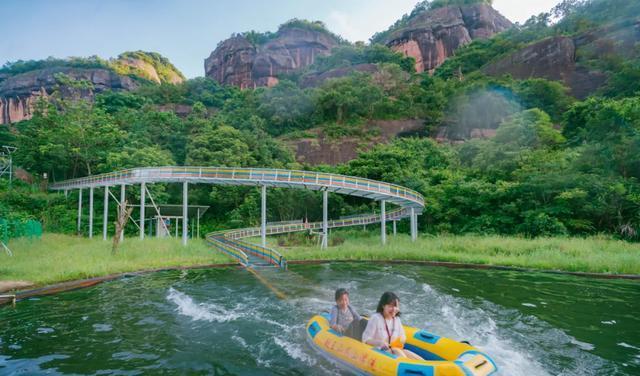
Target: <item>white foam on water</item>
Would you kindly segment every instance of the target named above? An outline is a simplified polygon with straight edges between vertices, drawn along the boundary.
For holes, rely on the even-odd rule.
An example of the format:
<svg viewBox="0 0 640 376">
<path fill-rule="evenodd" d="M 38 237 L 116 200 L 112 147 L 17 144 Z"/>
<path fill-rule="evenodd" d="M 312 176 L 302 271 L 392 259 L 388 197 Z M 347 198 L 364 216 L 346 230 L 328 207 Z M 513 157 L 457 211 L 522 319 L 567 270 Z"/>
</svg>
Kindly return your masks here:
<svg viewBox="0 0 640 376">
<path fill-rule="evenodd" d="M 241 337 L 237 335 L 234 335 L 230 338 L 235 341 L 243 347 L 246 348 L 248 348 L 247 342 Z"/>
<path fill-rule="evenodd" d="M 537 306 L 535 304 L 531 303 L 523 303 L 520 305 L 533 308 L 537 308 Z"/>
<path fill-rule="evenodd" d="M 621 343 L 617 343 L 617 345 L 623 347 L 638 350 L 640 350 L 640 347 L 638 347 L 628 344 L 624 342 L 619 342 Z"/>
<path fill-rule="evenodd" d="M 300 344 L 294 343 L 282 338 L 276 336 L 273 339 L 276 344 L 280 347 L 292 358 L 303 362 L 307 364 L 312 366 L 316 364 L 316 360 L 308 355 L 304 350 Z"/>
<path fill-rule="evenodd" d="M 93 324 L 92 326 L 95 332 L 108 332 L 112 330 L 112 326 L 108 324 Z"/>
<path fill-rule="evenodd" d="M 246 314 L 239 305 L 235 309 L 229 310 L 217 305 L 208 303 L 197 303 L 189 296 L 173 288 L 170 288 L 166 299 L 177 305 L 177 311 L 182 315 L 190 317 L 193 321 L 203 321 L 223 323 L 233 321 L 245 316 Z"/>
<path fill-rule="evenodd" d="M 593 345 L 578 341 L 561 330 L 555 328 L 531 315 L 525 315 L 515 309 L 508 309 L 484 300 L 480 303 L 439 292 L 427 284 L 421 284 L 422 294 L 418 293 L 419 298 L 405 299 L 404 306 L 406 324 L 412 324 L 423 327 L 430 332 L 457 340 L 469 340 L 472 344 L 488 354 L 497 364 L 499 368 L 498 375 L 519 376 L 573 375 L 578 376 L 594 374 L 605 363 L 602 359 L 586 351 L 593 350 Z M 554 364 L 552 358 L 572 358 L 571 366 Z"/>
<path fill-rule="evenodd" d="M 602 324 L 609 325 L 615 325 L 617 322 L 615 320 L 611 320 L 609 321 L 601 321 Z"/>
<path fill-rule="evenodd" d="M 589 343 L 583 342 L 578 340 L 574 338 L 573 338 L 569 341 L 572 343 L 576 345 L 582 349 L 587 351 L 591 351 L 595 349 L 595 346 Z"/>
<path fill-rule="evenodd" d="M 53 328 L 45 327 L 39 327 L 41 328 L 37 328 L 37 333 L 40 334 L 47 334 L 55 332 Z"/>
</svg>

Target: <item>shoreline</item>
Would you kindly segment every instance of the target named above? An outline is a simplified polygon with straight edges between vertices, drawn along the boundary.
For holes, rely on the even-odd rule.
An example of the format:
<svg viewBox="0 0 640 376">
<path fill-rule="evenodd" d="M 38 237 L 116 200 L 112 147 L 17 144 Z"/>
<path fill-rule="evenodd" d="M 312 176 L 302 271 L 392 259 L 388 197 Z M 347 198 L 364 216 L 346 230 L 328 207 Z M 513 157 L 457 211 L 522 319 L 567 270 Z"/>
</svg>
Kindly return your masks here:
<svg viewBox="0 0 640 376">
<path fill-rule="evenodd" d="M 373 264 L 418 265 L 453 268 L 459 269 L 495 270 L 525 272 L 534 272 L 550 274 L 567 275 L 585 278 L 640 281 L 640 275 L 634 274 L 618 274 L 564 271 L 560 270 L 548 270 L 496 265 L 417 260 L 377 260 L 320 259 L 316 260 L 289 260 L 288 265 L 308 265 L 334 263 L 369 263 Z M 237 263 L 221 263 L 217 264 L 198 265 L 149 269 L 105 275 L 86 279 L 70 280 L 26 290 L 18 290 L 14 292 L 0 292 L 0 306 L 10 304 L 25 299 L 49 295 L 94 286 L 101 283 L 123 278 L 166 271 L 208 269 L 228 267 L 242 267 Z"/>
</svg>

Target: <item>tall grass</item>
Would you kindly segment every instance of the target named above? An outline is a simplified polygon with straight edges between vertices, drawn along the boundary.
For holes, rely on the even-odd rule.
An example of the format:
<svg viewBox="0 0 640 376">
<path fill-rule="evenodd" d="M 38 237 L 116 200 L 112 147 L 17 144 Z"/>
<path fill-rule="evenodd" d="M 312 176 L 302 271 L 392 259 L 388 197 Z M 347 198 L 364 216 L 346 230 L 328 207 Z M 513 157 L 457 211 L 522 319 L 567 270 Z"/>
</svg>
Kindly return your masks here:
<svg viewBox="0 0 640 376">
<path fill-rule="evenodd" d="M 580 272 L 628 274 L 640 274 L 640 245 L 603 237 L 575 238 L 544 238 L 530 239 L 500 236 L 421 236 L 414 244 L 407 235 L 389 236 L 387 246 L 382 246 L 377 232 L 351 231 L 334 231 L 331 235 L 346 239 L 343 244 L 321 251 L 317 245 L 284 247 L 276 246 L 278 238 L 270 237 L 268 243 L 276 248 L 289 260 L 383 260 L 440 261 Z M 36 285 L 41 285 L 70 280 L 88 278 L 118 273 L 160 268 L 204 265 L 233 262 L 229 257 L 211 248 L 203 240 L 191 240 L 186 248 L 176 239 L 126 239 L 116 255 L 111 254 L 111 242 L 54 234 L 45 234 L 41 240 L 16 239 L 9 244 L 15 256 L 0 253 L 0 281 L 29 281 Z"/>
<path fill-rule="evenodd" d="M 295 246 L 278 248 L 288 260 L 307 260 L 320 259 L 343 260 L 396 260 L 439 261 L 480 264 L 578 272 L 629 274 L 640 274 L 640 244 L 633 243 L 602 237 L 576 238 L 564 238 L 560 237 L 531 239 L 502 236 L 451 236 L 447 235 L 431 236 L 421 236 L 414 244 L 408 235 L 388 236 L 388 244 L 382 247 L 379 235 L 372 232 L 366 233 L 342 232 L 336 231 L 331 235 L 345 237 L 345 243 L 322 251 L 316 246 Z"/>
<path fill-rule="evenodd" d="M 126 239 L 114 256 L 111 252 L 111 241 L 93 240 L 57 234 L 45 234 L 41 240 L 17 239 L 10 242 L 9 246 L 13 252 L 12 258 L 5 253 L 0 253 L 0 281 L 30 281 L 37 285 L 101 276 L 118 273 L 169 267 L 203 265 L 232 262 L 230 258 L 213 249 L 202 240 L 190 240 L 185 248 L 179 240 L 149 238 L 144 240 L 134 239 Z"/>
</svg>

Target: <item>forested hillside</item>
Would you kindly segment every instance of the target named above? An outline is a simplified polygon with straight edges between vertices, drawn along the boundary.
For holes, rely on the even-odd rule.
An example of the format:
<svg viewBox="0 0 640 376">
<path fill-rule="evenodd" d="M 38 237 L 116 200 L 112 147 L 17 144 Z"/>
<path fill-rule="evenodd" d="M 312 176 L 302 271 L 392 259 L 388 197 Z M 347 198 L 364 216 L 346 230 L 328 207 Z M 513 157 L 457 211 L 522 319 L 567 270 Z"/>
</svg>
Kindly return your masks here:
<svg viewBox="0 0 640 376">
<path fill-rule="evenodd" d="M 182 165 L 278 167 L 330 171 L 392 182 L 418 190 L 425 196 L 426 210 L 420 218 L 420 230 L 432 233 L 520 234 L 527 236 L 607 234 L 633 241 L 640 238 L 640 2 L 617 0 L 564 1 L 554 9 L 487 39 L 478 39 L 460 48 L 432 73 L 415 73 L 415 60 L 376 43 L 420 13 L 459 3 L 443 1 L 419 2 L 415 11 L 384 33 L 373 36 L 371 44 L 343 42 L 301 70 L 280 75 L 276 86 L 247 89 L 221 85 L 209 78 L 173 80 L 173 69 L 157 69 L 161 84 L 146 82 L 134 90 L 105 90 L 89 100 L 64 96 L 66 88 L 86 84 L 72 79 L 60 83 L 54 93 L 36 102 L 32 119 L 0 126 L 0 144 L 17 146 L 14 161 L 33 182 L 16 181 L 10 190 L 5 179 L 0 182 L 0 217 L 32 217 L 42 220 L 47 231 L 75 232 L 76 201 L 45 192 L 44 173 L 50 182 L 138 166 Z M 253 225 L 259 221 L 259 190 L 248 187 L 195 186 L 190 203 L 212 205 L 202 223 L 207 230 Z M 356 138 L 366 145 L 357 158 L 340 165 L 308 165 L 298 162 L 289 145 L 300 138 L 319 137 L 338 146 L 343 138 Z M 572 43 L 571 78 L 529 74 L 518 65 L 523 51 L 552 41 Z M 269 220 L 320 219 L 321 197 L 317 192 L 274 189 L 268 193 Z M 381 130 L 370 124 L 374 120 L 400 120 L 418 119 L 425 124 L 422 130 L 384 144 L 377 141 Z M 331 195 L 330 217 L 372 211 L 375 205 L 370 201 Z M 152 191 L 162 203 L 181 203 L 179 187 L 155 185 Z M 21 62 L 4 66 L 0 74 L 15 74 L 41 68 L 47 62 Z M 130 74 L 141 66 L 121 64 L 114 68 L 118 74 Z M 273 35 L 247 33 L 257 43 L 266 43 Z M 148 63 L 168 67 L 171 63 L 145 54 Z"/>
</svg>

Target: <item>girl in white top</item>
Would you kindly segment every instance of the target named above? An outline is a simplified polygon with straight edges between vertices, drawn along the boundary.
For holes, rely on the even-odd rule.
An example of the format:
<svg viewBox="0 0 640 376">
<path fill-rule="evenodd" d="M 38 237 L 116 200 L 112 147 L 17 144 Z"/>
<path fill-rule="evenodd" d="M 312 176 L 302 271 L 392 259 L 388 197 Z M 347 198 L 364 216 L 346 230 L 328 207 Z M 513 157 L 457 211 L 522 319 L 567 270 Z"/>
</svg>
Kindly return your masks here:
<svg viewBox="0 0 640 376">
<path fill-rule="evenodd" d="M 372 315 L 362 336 L 362 341 L 367 344 L 374 346 L 386 351 L 389 351 L 398 356 L 411 358 L 412 359 L 422 360 L 422 358 L 414 353 L 401 347 L 393 346 L 399 341 L 403 347 L 406 340 L 406 335 L 399 316 L 399 298 L 392 292 L 385 292 L 382 296 L 377 306 L 376 313 Z"/>
</svg>

